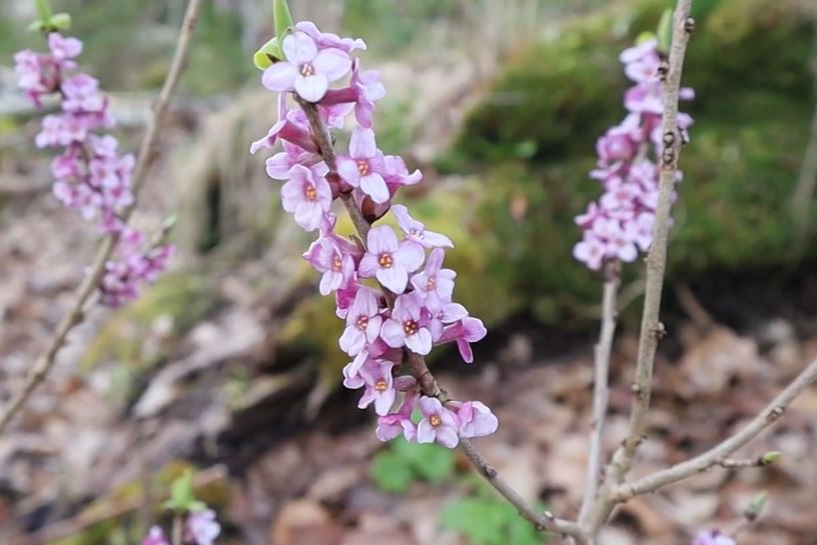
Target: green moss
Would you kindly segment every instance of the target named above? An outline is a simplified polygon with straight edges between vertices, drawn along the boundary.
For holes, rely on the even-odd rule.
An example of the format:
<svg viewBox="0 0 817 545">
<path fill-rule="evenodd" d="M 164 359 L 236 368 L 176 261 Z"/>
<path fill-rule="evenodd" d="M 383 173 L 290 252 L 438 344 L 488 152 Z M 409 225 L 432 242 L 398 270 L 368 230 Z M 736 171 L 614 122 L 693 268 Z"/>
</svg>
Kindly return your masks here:
<svg viewBox="0 0 817 545">
<path fill-rule="evenodd" d="M 520 144 L 533 149 L 532 158 L 538 162 L 560 161 L 567 157 L 591 154 L 594 141 L 605 129 L 622 118 L 621 96 L 627 84 L 616 56 L 642 32 L 654 29 L 667 2 L 659 0 L 643 0 L 637 3 L 616 7 L 568 26 L 555 41 L 532 46 L 508 61 L 506 70 L 499 76 L 486 97 L 469 114 L 459 139 L 443 164 L 457 168 L 474 163 L 492 163 L 520 158 Z M 793 101 L 805 107 L 811 96 L 812 79 L 807 67 L 812 40 L 811 25 L 806 17 L 786 0 L 721 0 L 708 2 L 690 45 L 685 66 L 684 82 L 697 90 L 697 100 L 688 108 L 692 115 L 725 118 L 736 124 L 770 117 L 780 106 Z M 625 34 L 612 32 L 622 28 L 629 29 Z"/>
</svg>

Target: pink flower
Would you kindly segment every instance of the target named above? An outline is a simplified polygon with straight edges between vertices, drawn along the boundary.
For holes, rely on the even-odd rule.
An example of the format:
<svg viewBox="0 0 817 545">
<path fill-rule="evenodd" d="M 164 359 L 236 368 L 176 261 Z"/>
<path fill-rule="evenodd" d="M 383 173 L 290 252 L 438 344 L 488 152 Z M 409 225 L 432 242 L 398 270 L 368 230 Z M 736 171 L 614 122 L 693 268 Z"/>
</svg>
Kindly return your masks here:
<svg viewBox="0 0 817 545">
<path fill-rule="evenodd" d="M 429 319 L 428 327 L 432 334 L 432 338 L 435 342 L 439 341 L 442 336 L 445 325 L 452 324 L 460 321 L 468 316 L 468 312 L 463 305 L 456 303 L 443 301 L 437 296 L 432 294 L 426 298 L 424 312 L 428 313 Z"/>
<path fill-rule="evenodd" d="M 158 526 L 152 526 L 145 538 L 142 540 L 141 545 L 170 545 L 162 529 Z"/>
<path fill-rule="evenodd" d="M 406 236 L 406 239 L 416 242 L 427 248 L 442 248 L 446 247 L 453 248 L 454 244 L 447 236 L 426 230 L 424 224 L 414 219 L 410 216 L 406 207 L 398 204 L 392 206 L 391 210 L 396 219 L 399 226 Z"/>
<path fill-rule="evenodd" d="M 457 416 L 460 423 L 459 431 L 459 435 L 466 438 L 481 437 L 489 435 L 495 432 L 498 427 L 498 419 L 487 406 L 478 401 L 469 401 L 460 405 L 457 411 Z"/>
<path fill-rule="evenodd" d="M 99 82 L 94 78 L 85 74 L 79 74 L 63 81 L 61 87 L 64 97 L 62 105 L 63 110 L 67 112 L 78 113 L 100 113 L 104 111 L 106 107 L 106 101 L 99 93 Z"/>
<path fill-rule="evenodd" d="M 265 70 L 262 79 L 263 86 L 272 91 L 283 92 L 294 91 L 303 99 L 310 102 L 318 102 L 325 94 L 328 88 L 328 84 L 344 77 L 351 69 L 351 61 L 347 52 L 335 47 L 320 49 L 315 40 L 303 31 L 297 31 L 284 37 L 282 48 L 286 60 L 275 63 Z"/>
<path fill-rule="evenodd" d="M 67 60 L 75 58 L 82 52 L 83 46 L 81 41 L 72 37 L 65 37 L 55 31 L 48 34 L 48 43 L 51 54 L 55 60 L 61 63 Z M 74 65 L 67 65 L 66 68 L 72 67 Z"/>
<path fill-rule="evenodd" d="M 320 48 L 337 48 L 349 53 L 356 49 L 364 50 L 368 49 L 363 39 L 341 38 L 337 35 L 332 33 L 326 33 L 319 31 L 315 24 L 309 21 L 297 22 L 295 27 L 299 30 L 309 35 L 317 44 Z"/>
<path fill-rule="evenodd" d="M 417 443 L 437 443 L 448 448 L 455 448 L 459 442 L 458 429 L 460 423 L 455 413 L 444 407 L 438 399 L 422 396 L 419 403 L 423 418 L 417 425 Z"/>
<path fill-rule="evenodd" d="M 287 112 L 282 115 L 279 120 L 268 132 L 266 136 L 252 143 L 250 147 L 250 153 L 255 154 L 262 147 L 270 149 L 273 148 L 278 140 L 288 141 L 303 150 L 314 153 L 318 152 L 317 147 L 312 139 L 311 135 L 307 129 L 294 121 L 294 114 Z"/>
<path fill-rule="evenodd" d="M 308 231 L 313 231 L 319 227 L 326 214 L 329 212 L 332 201 L 332 190 L 324 177 L 315 175 L 311 170 L 301 165 L 296 165 L 292 168 L 290 180 L 281 187 L 281 197 L 284 210 L 294 214 L 296 223 Z"/>
<path fill-rule="evenodd" d="M 358 187 L 376 203 L 386 203 L 391 196 L 383 176 L 384 172 L 384 165 L 383 154 L 377 149 L 373 130 L 356 128 L 352 135 L 349 147 L 350 156 L 338 156 L 338 172 L 345 182 L 354 188 Z"/>
<path fill-rule="evenodd" d="M 346 322 L 346 327 L 339 341 L 341 349 L 352 357 L 359 354 L 367 343 L 373 343 L 380 333 L 382 318 L 379 314 L 378 296 L 375 291 L 367 287 L 361 287 L 357 293 L 354 302 L 348 312 Z"/>
<path fill-rule="evenodd" d="M 606 253 L 606 245 L 594 234 L 590 231 L 586 231 L 583 240 L 575 245 L 573 251 L 573 256 L 579 261 L 584 262 L 591 270 L 599 270 Z"/>
<path fill-rule="evenodd" d="M 487 330 L 481 320 L 469 316 L 446 328 L 443 332 L 439 340 L 440 344 L 452 341 L 456 342 L 461 356 L 466 363 L 473 363 L 473 353 L 469 343 L 477 342 L 486 336 Z"/>
<path fill-rule="evenodd" d="M 649 39 L 643 41 L 635 46 L 628 48 L 621 52 L 619 58 L 621 62 L 626 64 L 642 60 L 646 57 L 653 55 L 657 49 L 658 44 L 657 39 Z"/>
<path fill-rule="evenodd" d="M 40 99 L 42 95 L 52 92 L 57 83 L 57 77 L 58 73 L 51 57 L 39 54 L 29 50 L 24 50 L 14 54 L 15 72 L 18 87 L 25 91 L 29 98 L 38 109 L 42 106 Z"/>
<path fill-rule="evenodd" d="M 422 305 L 415 294 L 406 294 L 400 296 L 396 299 L 391 318 L 385 321 L 382 328 L 381 336 L 387 345 L 394 348 L 405 346 L 417 354 L 426 355 L 432 350 L 432 336 L 430 331 L 422 318 Z"/>
<path fill-rule="evenodd" d="M 437 297 L 441 302 L 450 302 L 452 298 L 454 287 L 454 280 L 456 276 L 456 272 L 450 269 L 441 269 L 445 253 L 441 248 L 436 248 L 431 252 L 426 263 L 424 270 L 412 277 L 411 282 L 415 289 L 425 298 L 431 296 Z"/>
<path fill-rule="evenodd" d="M 369 232 L 367 238 L 367 251 L 360 263 L 358 271 L 359 275 L 364 278 L 375 277 L 378 281 L 395 294 L 400 294 L 405 291 L 408 281 L 408 274 L 419 269 L 423 262 L 425 257 L 424 251 L 420 245 L 410 241 L 399 242 L 393 230 L 389 226 L 383 225 L 372 228 Z"/>
<path fill-rule="evenodd" d="M 341 237 L 335 236 L 323 236 L 314 242 L 303 256 L 317 271 L 322 273 L 319 289 L 322 295 L 326 295 L 341 288 L 347 282 L 354 279 L 355 273 L 355 260 L 354 256 L 357 251 L 356 247 Z"/>
<path fill-rule="evenodd" d="M 376 414 L 383 416 L 388 414 L 396 399 L 396 391 L 393 384 L 392 369 L 395 365 L 393 361 L 377 359 L 367 359 L 365 364 L 360 368 L 359 373 L 364 382 L 365 390 L 358 404 L 359 408 L 364 409 L 374 402 Z"/>
<path fill-rule="evenodd" d="M 385 88 L 381 82 L 379 72 L 376 70 L 359 71 L 359 60 L 355 59 L 352 66 L 352 75 L 350 83 L 351 88 L 357 91 L 357 99 L 355 105 L 355 116 L 358 123 L 361 127 L 368 128 L 372 127 L 372 117 L 375 106 L 374 102 L 379 100 L 385 96 Z"/>
<path fill-rule="evenodd" d="M 422 173 L 418 168 L 413 172 L 409 172 L 404 160 L 400 156 L 384 155 L 385 177 L 386 182 L 392 193 L 401 187 L 415 185 L 422 181 Z"/>
<path fill-rule="evenodd" d="M 700 532 L 696 537 L 692 545 L 735 545 L 735 541 L 719 531 L 716 528 L 715 530 Z"/>
<path fill-rule="evenodd" d="M 379 417 L 377 422 L 376 435 L 380 441 L 388 441 L 393 439 L 402 433 L 405 439 L 410 442 L 416 440 L 416 426 L 411 420 L 411 416 L 416 406 L 420 396 L 414 380 L 415 387 L 407 390 L 403 400 L 399 409 L 394 413 Z M 399 390 L 401 389 L 397 382 L 404 378 L 414 378 L 412 377 L 399 377 L 395 379 L 395 387 Z"/>
<path fill-rule="evenodd" d="M 187 516 L 185 532 L 185 540 L 200 545 L 212 545 L 221 532 L 221 526 L 216 520 L 216 515 L 214 511 L 210 509 L 200 511 L 194 511 Z"/>
<path fill-rule="evenodd" d="M 618 161 L 630 160 L 634 158 L 638 150 L 638 146 L 643 138 L 643 132 L 640 128 L 640 116 L 637 114 L 629 114 L 621 124 L 608 130 L 606 134 L 599 139 L 596 145 L 596 149 L 599 156 L 600 161 L 606 164 Z"/>
</svg>

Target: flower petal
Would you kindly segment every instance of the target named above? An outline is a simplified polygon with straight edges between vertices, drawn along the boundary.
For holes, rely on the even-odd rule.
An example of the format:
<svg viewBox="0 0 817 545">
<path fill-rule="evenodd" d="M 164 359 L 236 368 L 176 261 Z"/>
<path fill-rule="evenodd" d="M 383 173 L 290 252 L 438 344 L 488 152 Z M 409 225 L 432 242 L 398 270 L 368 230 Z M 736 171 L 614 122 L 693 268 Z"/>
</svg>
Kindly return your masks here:
<svg viewBox="0 0 817 545">
<path fill-rule="evenodd" d="M 379 255 L 386 252 L 394 252 L 399 249 L 398 239 L 392 228 L 386 225 L 383 225 L 372 228 L 369 232 L 367 238 L 367 246 L 370 254 Z"/>
<path fill-rule="evenodd" d="M 333 82 L 344 77 L 348 73 L 351 68 L 352 62 L 348 54 L 338 49 L 332 48 L 328 48 L 318 52 L 311 63 L 316 73 L 324 74 L 329 82 Z"/>
<path fill-rule="evenodd" d="M 387 202 L 390 198 L 390 193 L 385 181 L 379 173 L 371 173 L 360 178 L 360 186 L 362 191 L 371 197 L 371 198 L 375 203 L 380 204 Z"/>
<path fill-rule="evenodd" d="M 317 44 L 310 36 L 303 32 L 295 32 L 285 37 L 282 44 L 282 50 L 287 60 L 294 65 L 298 65 L 312 61 L 318 53 Z"/>
<path fill-rule="evenodd" d="M 425 258 L 425 252 L 420 244 L 410 241 L 403 241 L 400 245 L 398 250 L 393 255 L 394 261 L 404 267 L 409 272 L 413 272 L 420 268 Z"/>
<path fill-rule="evenodd" d="M 413 352 L 420 355 L 426 355 L 431 352 L 432 344 L 432 339 L 430 331 L 425 328 L 420 328 L 415 334 L 406 336 L 406 346 Z"/>
<path fill-rule="evenodd" d="M 389 268 L 379 268 L 375 275 L 378 281 L 395 294 L 401 294 L 405 291 L 408 281 L 408 274 L 405 268 L 396 264 Z"/>
<path fill-rule="evenodd" d="M 305 76 L 299 75 L 295 78 L 294 87 L 299 96 L 305 100 L 313 103 L 318 102 L 325 95 L 328 88 L 328 81 L 325 75 L 321 74 L 316 74 L 309 76 Z"/>
<path fill-rule="evenodd" d="M 357 158 L 371 158 L 377 156 L 377 149 L 374 131 L 371 129 L 358 129 L 353 132 L 350 142 L 349 150 L 352 157 Z"/>
<path fill-rule="evenodd" d="M 380 332 L 380 336 L 386 344 L 393 348 L 398 348 L 404 346 L 405 342 L 405 333 L 401 324 L 394 320 L 389 319 L 384 322 Z"/>
<path fill-rule="evenodd" d="M 294 88 L 295 81 L 299 74 L 297 67 L 289 63 L 283 62 L 278 62 L 273 64 L 265 70 L 262 76 L 262 85 L 270 91 L 281 92 L 292 91 Z"/>
<path fill-rule="evenodd" d="M 441 445 L 448 448 L 455 448 L 459 442 L 459 437 L 455 429 L 448 427 L 442 426 L 436 429 L 436 442 Z"/>
</svg>

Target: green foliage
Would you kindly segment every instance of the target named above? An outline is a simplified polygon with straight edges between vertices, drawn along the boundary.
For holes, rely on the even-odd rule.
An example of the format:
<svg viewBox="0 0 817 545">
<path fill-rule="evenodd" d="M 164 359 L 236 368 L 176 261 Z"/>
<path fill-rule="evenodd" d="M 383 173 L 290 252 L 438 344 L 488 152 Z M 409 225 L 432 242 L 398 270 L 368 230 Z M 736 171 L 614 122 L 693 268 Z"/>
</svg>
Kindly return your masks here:
<svg viewBox="0 0 817 545">
<path fill-rule="evenodd" d="M 193 473 L 191 469 L 187 469 L 178 477 L 172 481 L 170 488 L 170 498 L 164 502 L 164 508 L 179 513 L 183 513 L 195 511 L 201 511 L 207 507 L 204 503 L 196 499 L 194 491 L 193 480 Z"/>
<path fill-rule="evenodd" d="M 452 451 L 434 444 L 426 444 L 408 443 L 402 438 L 398 438 L 390 444 L 389 448 L 377 454 L 374 459 L 370 468 L 370 475 L 380 489 L 388 492 L 401 493 L 407 491 L 411 483 L 417 480 L 424 480 L 430 482 L 441 482 L 453 475 L 454 469 L 454 455 Z"/>
<path fill-rule="evenodd" d="M 484 484 L 480 483 L 474 495 L 456 500 L 446 505 L 442 512 L 440 522 L 443 527 L 461 534 L 473 545 L 537 545 L 543 542 L 543 536 L 506 501 L 498 496 Z"/>
</svg>

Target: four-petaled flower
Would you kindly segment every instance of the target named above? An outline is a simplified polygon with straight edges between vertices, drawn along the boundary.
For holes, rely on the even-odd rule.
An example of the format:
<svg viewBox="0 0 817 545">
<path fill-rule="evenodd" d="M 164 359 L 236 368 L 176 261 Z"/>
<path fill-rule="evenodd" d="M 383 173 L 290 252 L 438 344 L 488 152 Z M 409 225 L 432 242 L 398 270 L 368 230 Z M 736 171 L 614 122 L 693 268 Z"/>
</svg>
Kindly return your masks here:
<svg viewBox="0 0 817 545">
<path fill-rule="evenodd" d="M 426 322 L 423 318 L 422 306 L 416 295 L 412 293 L 399 296 L 396 300 L 390 318 L 383 323 L 381 335 L 386 344 L 394 348 L 405 346 L 417 354 L 426 355 L 431 351 L 433 338 Z"/>
<path fill-rule="evenodd" d="M 290 172 L 291 177 L 281 188 L 282 207 L 288 212 L 294 213 L 294 220 L 307 231 L 313 231 L 319 227 L 326 214 L 329 212 L 332 201 L 332 192 L 327 180 L 302 165 L 295 165 Z"/>
<path fill-rule="evenodd" d="M 263 85 L 270 90 L 279 92 L 294 91 L 303 99 L 310 102 L 318 102 L 326 93 L 329 84 L 342 78 L 349 72 L 352 62 L 347 52 L 335 47 L 319 48 L 315 40 L 303 31 L 296 31 L 283 38 L 282 49 L 286 60 L 274 63 L 265 70 L 262 79 Z"/>
<path fill-rule="evenodd" d="M 340 347 L 351 356 L 359 354 L 367 343 L 373 343 L 379 335 L 382 322 L 382 318 L 379 314 L 378 296 L 375 291 L 367 287 L 361 287 L 355 297 L 354 301 L 347 314 L 345 330 L 339 340 Z"/>
<path fill-rule="evenodd" d="M 424 396 L 420 399 L 419 404 L 423 417 L 417 426 L 417 443 L 436 443 L 449 448 L 455 448 L 459 442 L 459 420 L 454 412 L 444 407 L 438 399 Z"/>
<path fill-rule="evenodd" d="M 367 238 L 367 251 L 360 263 L 358 271 L 361 277 L 366 278 L 374 277 L 389 290 L 396 294 L 401 294 L 405 291 L 408 281 L 408 274 L 419 269 L 426 257 L 421 246 L 411 241 L 398 241 L 397 237 L 391 227 L 384 225 L 372 228 L 369 232 Z"/>
<path fill-rule="evenodd" d="M 213 545 L 214 541 L 219 535 L 221 530 L 221 526 L 216 520 L 216 516 L 214 511 L 209 508 L 204 510 L 191 512 L 187 517 L 185 532 L 185 537 L 186 541 L 195 543 L 197 545 Z"/>
<path fill-rule="evenodd" d="M 350 156 L 338 156 L 338 172 L 344 180 L 352 187 L 358 187 L 376 203 L 384 203 L 390 199 L 390 193 L 384 178 L 384 161 L 383 154 L 377 148 L 373 130 L 368 128 L 362 129 L 358 128 L 353 132 L 349 146 Z"/>
</svg>

